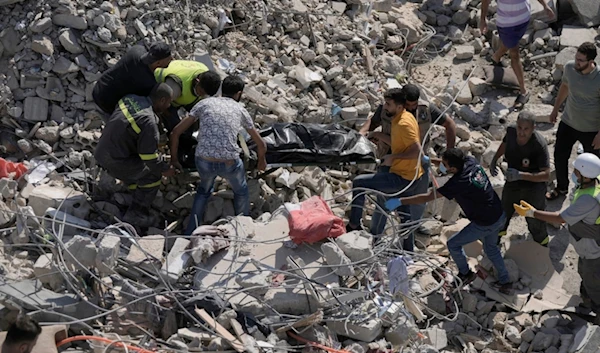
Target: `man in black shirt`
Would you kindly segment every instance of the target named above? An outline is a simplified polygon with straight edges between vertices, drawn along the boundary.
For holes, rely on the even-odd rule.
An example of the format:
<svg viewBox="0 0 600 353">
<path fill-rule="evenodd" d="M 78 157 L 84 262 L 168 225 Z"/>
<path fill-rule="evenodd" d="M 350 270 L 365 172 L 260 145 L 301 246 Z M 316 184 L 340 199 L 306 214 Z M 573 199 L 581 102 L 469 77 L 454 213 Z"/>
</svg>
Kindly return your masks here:
<svg viewBox="0 0 600 353">
<path fill-rule="evenodd" d="M 156 80 L 154 76 L 154 70 L 158 68 L 167 68 L 172 59 L 171 51 L 168 45 L 162 42 L 154 42 L 148 51 L 141 45 L 135 45 L 111 68 L 104 72 L 96 84 L 93 91 L 93 97 L 96 104 L 103 111 L 107 114 L 112 114 L 119 100 L 126 95 L 131 94 L 144 97 L 148 96 L 156 84 Z"/>
<path fill-rule="evenodd" d="M 496 176 L 498 159 L 503 156 L 508 165 L 506 176 L 506 182 L 503 189 L 502 198 L 503 208 L 507 216 L 506 222 L 500 233 L 501 236 L 505 235 L 510 222 L 511 217 L 514 213 L 513 204 L 518 204 L 520 200 L 524 200 L 537 209 L 546 209 L 546 183 L 549 179 L 549 156 L 546 142 L 543 136 L 535 130 L 535 121 L 531 113 L 522 110 L 518 117 L 516 126 L 508 126 L 506 134 L 490 165 L 490 173 Z M 549 240 L 546 224 L 542 221 L 534 218 L 526 218 L 529 230 L 536 242 L 546 246 Z"/>
<path fill-rule="evenodd" d="M 419 101 L 420 95 L 420 90 L 416 85 L 408 84 L 402 88 L 407 97 L 406 110 L 412 113 L 418 121 L 422 144 L 424 137 L 432 123 L 443 126 L 446 130 L 446 149 L 454 148 L 456 136 L 456 127 L 452 118 L 447 114 L 442 114 L 442 112 L 435 104 Z M 390 126 L 392 117 L 388 117 L 383 111 L 383 105 L 380 105 L 359 131 L 363 136 L 368 136 L 378 140 L 378 157 L 388 154 L 390 147 L 377 137 L 379 133 L 390 136 Z M 383 127 L 381 132 L 370 133 L 379 126 Z"/>
</svg>

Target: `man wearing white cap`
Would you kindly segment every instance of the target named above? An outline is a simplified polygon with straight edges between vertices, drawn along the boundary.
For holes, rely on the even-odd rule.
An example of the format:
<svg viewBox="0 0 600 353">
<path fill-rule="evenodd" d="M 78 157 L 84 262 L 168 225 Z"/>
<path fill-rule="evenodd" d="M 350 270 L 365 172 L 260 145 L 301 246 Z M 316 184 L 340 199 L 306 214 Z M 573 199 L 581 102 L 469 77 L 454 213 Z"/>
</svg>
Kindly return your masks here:
<svg viewBox="0 0 600 353">
<path fill-rule="evenodd" d="M 598 323 L 600 323 L 600 203 L 600 183 L 598 179 L 600 175 L 600 158 L 591 153 L 583 153 L 573 162 L 574 170 L 570 177 L 577 186 L 571 205 L 563 211 L 555 212 L 540 211 L 521 199 L 520 205 L 514 204 L 515 210 L 522 216 L 534 218 L 551 223 L 568 223 L 570 235 L 570 242 L 574 247 L 579 256 L 578 271 L 582 279 L 580 290 L 585 305 L 590 307 L 596 314 Z"/>
</svg>

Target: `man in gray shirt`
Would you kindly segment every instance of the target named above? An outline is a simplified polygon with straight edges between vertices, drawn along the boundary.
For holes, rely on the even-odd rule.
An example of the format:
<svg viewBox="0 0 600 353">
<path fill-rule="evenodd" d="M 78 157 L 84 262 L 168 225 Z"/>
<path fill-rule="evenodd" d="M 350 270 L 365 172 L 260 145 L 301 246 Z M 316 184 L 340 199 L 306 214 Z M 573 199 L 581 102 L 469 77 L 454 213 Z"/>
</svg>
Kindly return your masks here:
<svg viewBox="0 0 600 353">
<path fill-rule="evenodd" d="M 570 61 L 565 65 L 561 84 L 550 119 L 552 123 L 556 122 L 559 109 L 566 98 L 566 105 L 557 131 L 554 155 L 557 182 L 556 188 L 546 195 L 547 199 L 552 200 L 568 192 L 568 161 L 573 146 L 578 140 L 582 145 L 585 152 L 598 154 L 600 147 L 600 73 L 594 61 L 597 55 L 596 47 L 593 43 L 585 42 L 578 49 L 574 61 Z"/>
<path fill-rule="evenodd" d="M 595 154 L 583 153 L 574 162 L 574 171 L 571 177 L 577 186 L 572 203 L 569 207 L 561 212 L 555 212 L 539 211 L 525 201 L 521 200 L 520 205 L 514 205 L 515 210 L 522 216 L 533 218 L 552 223 L 565 223 L 569 224 L 570 242 L 579 256 L 578 271 L 582 279 L 580 293 L 585 305 L 589 306 L 596 314 L 596 324 L 600 323 L 600 194 L 600 183 L 597 179 L 600 175 L 600 159 Z"/>
</svg>

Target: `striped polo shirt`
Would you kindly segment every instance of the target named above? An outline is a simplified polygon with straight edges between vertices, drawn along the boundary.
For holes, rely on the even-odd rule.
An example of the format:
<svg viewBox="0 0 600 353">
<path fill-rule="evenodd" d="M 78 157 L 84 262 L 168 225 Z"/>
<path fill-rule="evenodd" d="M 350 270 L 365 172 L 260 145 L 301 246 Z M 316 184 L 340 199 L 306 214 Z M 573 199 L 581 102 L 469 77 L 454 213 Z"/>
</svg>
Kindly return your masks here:
<svg viewBox="0 0 600 353">
<path fill-rule="evenodd" d="M 520 25 L 529 21 L 531 14 L 531 6 L 528 0 L 497 0 L 497 26 L 502 27 L 512 27 Z"/>
</svg>

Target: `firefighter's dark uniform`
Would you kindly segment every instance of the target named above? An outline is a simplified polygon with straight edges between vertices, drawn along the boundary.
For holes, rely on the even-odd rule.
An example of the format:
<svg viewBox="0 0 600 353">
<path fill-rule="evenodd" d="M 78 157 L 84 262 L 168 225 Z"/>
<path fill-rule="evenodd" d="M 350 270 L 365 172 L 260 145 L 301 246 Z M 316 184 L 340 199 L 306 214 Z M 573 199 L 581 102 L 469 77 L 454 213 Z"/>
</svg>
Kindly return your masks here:
<svg viewBox="0 0 600 353">
<path fill-rule="evenodd" d="M 158 151 L 159 137 L 158 118 L 152 108 L 152 101 L 147 97 L 128 95 L 119 100 L 116 108 L 105 127 L 94 154 L 98 164 L 107 170 L 109 174 L 127 184 L 133 192 L 133 201 L 124 218 L 129 218 L 148 215 L 149 207 L 155 198 L 161 182 L 162 173 L 169 168 L 169 164 L 161 160 Z"/>
</svg>

